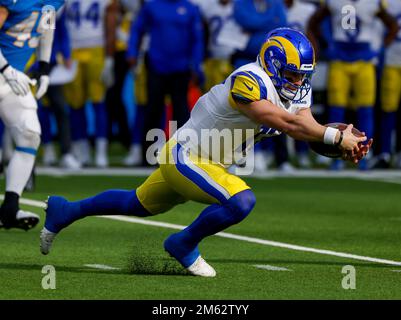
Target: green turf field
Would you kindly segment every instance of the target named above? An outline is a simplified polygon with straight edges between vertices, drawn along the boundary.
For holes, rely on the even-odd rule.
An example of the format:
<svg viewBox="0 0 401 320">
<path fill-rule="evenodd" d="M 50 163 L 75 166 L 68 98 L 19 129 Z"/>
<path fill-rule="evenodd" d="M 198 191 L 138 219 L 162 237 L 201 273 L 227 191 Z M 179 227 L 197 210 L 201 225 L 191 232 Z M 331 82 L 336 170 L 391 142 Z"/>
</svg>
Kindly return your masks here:
<svg viewBox="0 0 401 320">
<path fill-rule="evenodd" d="M 163 251 L 162 241 L 175 230 L 167 228 L 95 217 L 91 217 L 77 222 L 62 232 L 55 241 L 52 252 L 46 257 L 39 253 L 39 232 L 44 222 L 29 232 L 17 230 L 0 230 L 0 299 L 401 299 L 401 265 L 392 265 L 303 251 L 215 236 L 206 239 L 200 246 L 201 253 L 217 272 L 217 277 L 211 279 L 199 278 L 187 275 L 178 264 Z M 353 179 L 276 178 L 263 180 L 246 179 L 257 195 L 257 206 L 245 221 L 224 231 L 234 234 L 295 245 L 401 262 L 401 184 Z M 36 181 L 36 192 L 25 193 L 23 198 L 43 200 L 50 194 L 64 195 L 71 200 L 82 198 L 110 188 L 136 188 L 144 178 L 122 177 L 57 177 L 39 176 Z M 188 203 L 175 208 L 170 212 L 147 220 L 160 221 L 182 225 L 190 223 L 204 206 L 193 203 Z M 350 264 L 356 268 L 356 289 L 345 290 L 341 287 L 343 276 L 342 267 Z M 56 271 L 56 290 L 42 289 L 43 265 L 53 265 Z M 120 269 L 105 270 L 84 266 L 90 264 L 98 264 Z M 283 268 L 288 270 L 275 271 L 257 268 L 253 265 Z M 43 216 L 43 209 L 31 206 L 22 206 Z"/>
</svg>

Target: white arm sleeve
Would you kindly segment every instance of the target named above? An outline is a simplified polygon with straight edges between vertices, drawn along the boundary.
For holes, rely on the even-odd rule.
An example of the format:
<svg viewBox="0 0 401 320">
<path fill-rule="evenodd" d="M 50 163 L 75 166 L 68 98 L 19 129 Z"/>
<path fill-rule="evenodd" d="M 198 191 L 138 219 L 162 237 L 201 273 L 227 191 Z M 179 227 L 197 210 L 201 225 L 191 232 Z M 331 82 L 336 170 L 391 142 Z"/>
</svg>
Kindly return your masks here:
<svg viewBox="0 0 401 320">
<path fill-rule="evenodd" d="M 44 61 L 49 63 L 50 61 L 51 54 L 54 35 L 54 29 L 49 28 L 49 29 L 44 30 L 40 38 L 39 43 L 37 50 L 37 61 Z"/>
</svg>

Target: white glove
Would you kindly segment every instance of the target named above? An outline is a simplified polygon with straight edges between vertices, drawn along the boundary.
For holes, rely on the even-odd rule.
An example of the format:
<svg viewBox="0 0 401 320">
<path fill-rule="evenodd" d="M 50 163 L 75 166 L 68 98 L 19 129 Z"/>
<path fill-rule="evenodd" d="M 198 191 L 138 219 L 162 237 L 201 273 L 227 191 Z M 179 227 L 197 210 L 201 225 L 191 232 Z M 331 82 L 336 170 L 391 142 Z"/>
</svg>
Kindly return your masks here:
<svg viewBox="0 0 401 320">
<path fill-rule="evenodd" d="M 41 75 L 39 79 L 39 86 L 38 88 L 35 96 L 37 100 L 41 99 L 47 91 L 49 84 L 49 76 L 47 75 Z"/>
<path fill-rule="evenodd" d="M 110 57 L 106 57 L 104 67 L 101 74 L 101 79 L 105 86 L 108 88 L 112 87 L 114 84 L 115 79 L 114 76 L 114 58 Z"/>
<path fill-rule="evenodd" d="M 30 85 L 36 85 L 36 81 L 35 79 L 31 79 L 25 74 L 9 65 L 2 73 L 5 79 L 13 91 L 16 95 L 24 96 L 30 92 Z"/>
</svg>

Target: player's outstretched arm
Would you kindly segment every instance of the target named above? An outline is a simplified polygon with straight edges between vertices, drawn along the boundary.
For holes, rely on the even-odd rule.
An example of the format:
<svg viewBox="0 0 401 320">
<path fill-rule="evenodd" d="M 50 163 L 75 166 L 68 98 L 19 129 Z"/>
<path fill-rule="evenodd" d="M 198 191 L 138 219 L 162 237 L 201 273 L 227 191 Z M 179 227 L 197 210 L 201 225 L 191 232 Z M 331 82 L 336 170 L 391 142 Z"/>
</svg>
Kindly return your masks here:
<svg viewBox="0 0 401 320">
<path fill-rule="evenodd" d="M 351 133 L 352 124 L 342 133 L 338 130 L 333 128 L 328 128 L 318 123 L 313 117 L 308 107 L 295 114 L 289 113 L 267 100 L 261 100 L 246 104 L 237 103 L 238 109 L 255 122 L 281 131 L 298 140 L 309 141 L 318 141 L 334 145 L 338 144 L 341 148 L 354 154 L 360 153 L 358 143 L 366 141 L 366 136 L 362 137 L 357 137 Z"/>
<path fill-rule="evenodd" d="M 37 100 L 40 99 L 44 96 L 47 91 L 50 81 L 49 77 L 50 69 L 50 61 L 54 36 L 54 27 L 50 25 L 44 25 L 41 29 L 41 35 L 39 39 L 39 43 L 36 51 L 37 53 L 37 59 L 39 67 L 37 77 L 38 84 L 38 88 L 35 96 Z M 52 12 L 54 15 L 50 20 L 55 22 L 56 18 L 55 17 L 55 12 Z"/>
</svg>

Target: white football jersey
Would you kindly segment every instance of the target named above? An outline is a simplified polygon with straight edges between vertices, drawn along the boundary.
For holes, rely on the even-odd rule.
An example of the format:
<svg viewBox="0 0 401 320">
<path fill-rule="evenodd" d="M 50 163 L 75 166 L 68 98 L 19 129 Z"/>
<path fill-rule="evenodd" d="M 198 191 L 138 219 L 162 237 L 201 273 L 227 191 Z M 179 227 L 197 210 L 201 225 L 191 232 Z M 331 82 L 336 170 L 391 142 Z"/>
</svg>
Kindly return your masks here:
<svg viewBox="0 0 401 320">
<path fill-rule="evenodd" d="M 277 129 L 266 127 L 254 122 L 238 110 L 234 100 L 239 100 L 248 103 L 265 99 L 270 101 L 284 110 L 294 114 L 303 108 L 309 108 L 311 105 L 312 89 L 302 101 L 295 103 L 288 101 L 283 103 L 271 80 L 257 61 L 243 66 L 237 69 L 222 83 L 214 86 L 198 100 L 191 113 L 190 119 L 175 133 L 174 138 L 181 143 L 185 141 L 185 145 L 205 159 L 210 159 L 227 167 L 235 162 L 239 155 L 252 148 L 254 143 L 264 137 L 275 136 L 281 134 Z M 218 143 L 214 140 L 219 133 L 223 135 L 224 139 L 232 137 L 228 144 Z M 211 129 L 217 129 L 214 133 Z"/>
<path fill-rule="evenodd" d="M 306 3 L 299 0 L 295 0 L 293 5 L 287 9 L 287 23 L 290 28 L 303 32 L 305 32 L 309 19 L 316 10 L 316 6 L 310 3 Z"/>
<path fill-rule="evenodd" d="M 326 3 L 331 13 L 332 21 L 333 37 L 335 41 L 361 43 L 370 43 L 372 34 L 374 31 L 375 24 L 374 20 L 382 5 L 382 0 L 326 0 Z M 355 15 L 356 19 L 352 19 Z"/>
<path fill-rule="evenodd" d="M 386 51 L 385 64 L 395 66 L 401 66 L 401 29 L 400 29 L 394 42 L 388 47 Z M 399 27 L 401 28 L 401 0 L 388 0 L 388 12 L 391 14 L 397 19 Z"/>
<path fill-rule="evenodd" d="M 73 49 L 80 48 L 84 48 L 103 47 L 105 42 L 105 29 L 104 25 L 105 15 L 105 11 L 111 0 L 67 0 L 65 5 L 66 15 L 66 23 L 71 41 L 71 45 Z"/>
<path fill-rule="evenodd" d="M 218 0 L 204 0 L 197 3 L 200 9 L 202 16 L 207 23 L 210 33 L 208 47 L 211 57 L 216 58 L 223 59 L 227 59 L 233 51 L 233 48 L 222 45 L 218 45 L 217 41 L 219 33 L 223 28 L 226 23 L 231 19 L 233 19 L 233 3 L 231 2 L 223 6 Z"/>
</svg>

